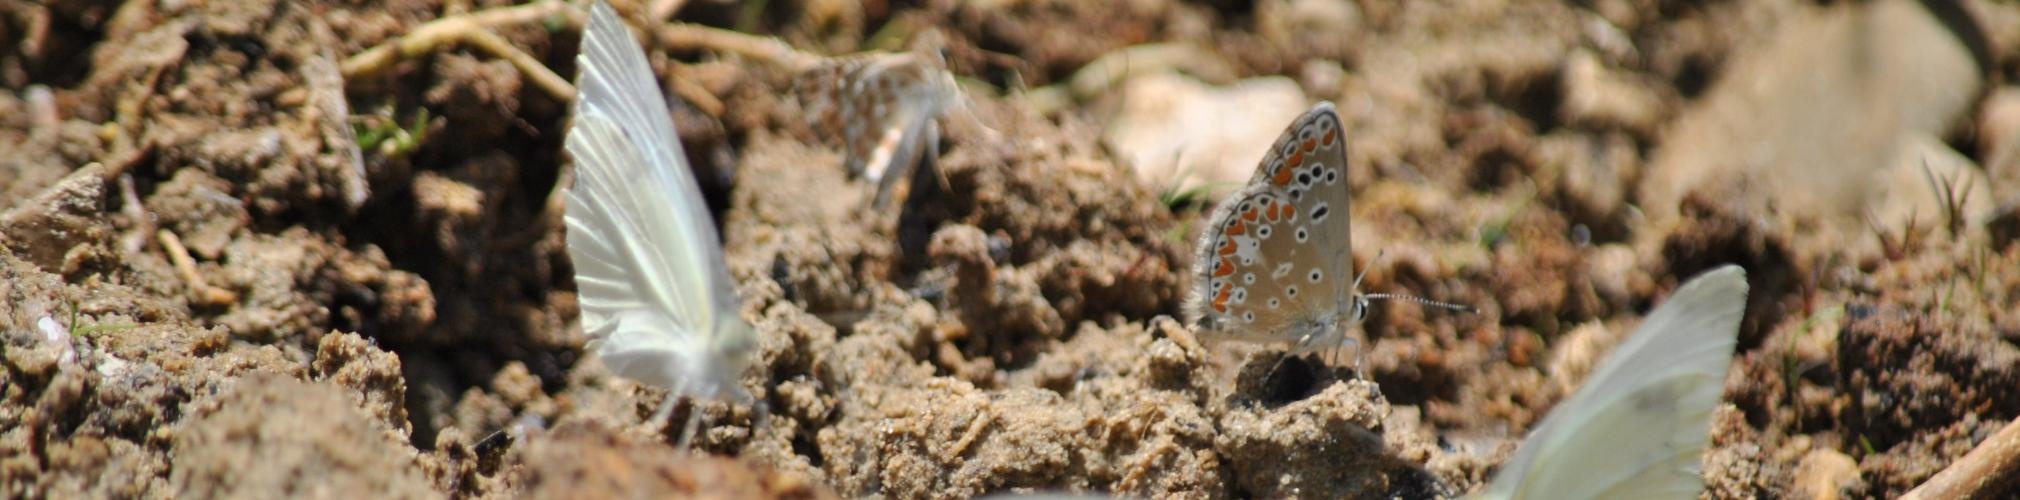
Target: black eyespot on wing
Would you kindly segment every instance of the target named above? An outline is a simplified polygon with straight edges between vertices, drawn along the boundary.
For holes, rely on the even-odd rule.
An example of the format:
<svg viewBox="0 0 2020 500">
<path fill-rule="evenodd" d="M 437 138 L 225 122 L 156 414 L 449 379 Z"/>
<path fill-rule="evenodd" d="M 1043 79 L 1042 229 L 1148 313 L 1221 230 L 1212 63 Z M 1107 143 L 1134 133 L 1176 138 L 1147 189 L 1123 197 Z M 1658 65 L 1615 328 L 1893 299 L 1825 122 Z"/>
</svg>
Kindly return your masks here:
<svg viewBox="0 0 2020 500">
<path fill-rule="evenodd" d="M 1311 218 L 1315 221 L 1322 221 L 1329 213 L 1329 206 L 1322 204 L 1312 209 Z"/>
<path fill-rule="evenodd" d="M 1287 286 L 1285 292 L 1289 297 L 1296 297 L 1298 293 L 1298 290 L 1296 286 Z"/>
</svg>

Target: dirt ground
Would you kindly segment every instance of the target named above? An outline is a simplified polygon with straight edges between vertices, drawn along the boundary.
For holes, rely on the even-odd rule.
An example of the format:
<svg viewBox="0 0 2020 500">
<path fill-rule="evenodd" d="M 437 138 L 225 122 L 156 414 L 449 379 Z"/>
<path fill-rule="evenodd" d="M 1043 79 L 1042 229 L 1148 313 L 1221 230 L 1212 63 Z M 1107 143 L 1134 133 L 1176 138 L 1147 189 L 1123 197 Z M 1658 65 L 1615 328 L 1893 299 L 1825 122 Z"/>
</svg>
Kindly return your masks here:
<svg viewBox="0 0 2020 500">
<path fill-rule="evenodd" d="M 503 0 L 0 2 L 0 471 L 0 494 L 12 498 L 174 496 L 957 498 L 1004 492 L 1095 491 L 1154 498 L 1449 497 L 1476 490 L 1528 430 L 1678 281 L 1725 262 L 1749 269 L 1751 298 L 1704 466 L 1708 498 L 1897 496 L 1927 479 L 2020 415 L 2020 86 L 2020 5 L 1971 1 L 1492 1 L 690 1 L 672 19 L 776 37 L 811 54 L 935 47 L 962 83 L 962 105 L 943 119 L 939 190 L 916 190 L 901 211 L 870 210 L 873 185 L 851 177 L 790 96 L 793 72 L 753 57 L 648 38 L 679 129 L 716 214 L 759 352 L 743 383 L 765 407 L 683 402 L 673 418 L 703 413 L 695 456 L 644 422 L 665 394 L 612 376 L 585 353 L 561 224 L 547 208 L 562 170 L 568 104 L 515 64 L 472 43 L 451 43 L 360 72 L 347 59 L 446 15 L 507 6 Z M 1362 287 L 1473 305 L 1472 315 L 1380 302 L 1361 329 L 1364 380 L 1347 364 L 1199 337 L 1177 320 L 1208 195 L 1145 180 L 1130 144 L 1102 139 L 1134 111 L 1209 102 L 1217 93 L 1150 107 L 1133 79 L 1176 76 L 1208 90 L 1281 74 L 1297 105 L 1334 100 L 1349 128 L 1356 266 L 1371 268 Z M 564 78 L 572 78 L 580 17 L 563 13 L 498 24 L 491 31 Z M 1146 58 L 1106 81 L 1083 67 L 1145 44 L 1188 44 L 1198 57 Z M 1284 125 L 1229 117 L 1176 143 L 1275 136 Z M 616 2 L 636 26 L 649 25 L 646 2 Z"/>
</svg>

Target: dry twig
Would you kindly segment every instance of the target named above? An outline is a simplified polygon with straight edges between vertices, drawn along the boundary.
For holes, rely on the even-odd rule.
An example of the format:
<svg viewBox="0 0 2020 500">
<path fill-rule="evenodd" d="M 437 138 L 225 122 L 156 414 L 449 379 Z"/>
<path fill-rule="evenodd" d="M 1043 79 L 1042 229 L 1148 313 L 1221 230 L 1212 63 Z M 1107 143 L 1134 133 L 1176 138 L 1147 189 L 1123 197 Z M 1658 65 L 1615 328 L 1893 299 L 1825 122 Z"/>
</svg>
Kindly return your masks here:
<svg viewBox="0 0 2020 500">
<path fill-rule="evenodd" d="M 1903 495 L 1901 500 L 1981 498 L 2003 497 L 2012 493 L 2011 488 L 2020 476 L 2020 419 L 2015 419 L 1995 434 L 1921 485 Z"/>
<path fill-rule="evenodd" d="M 406 35 L 389 40 L 346 59 L 341 66 L 343 77 L 350 79 L 383 71 L 400 60 L 430 53 L 445 45 L 464 43 L 508 61 L 537 86 L 561 102 L 572 102 L 576 93 L 573 85 L 543 65 L 535 58 L 490 31 L 497 26 L 535 22 L 561 15 L 572 26 L 581 26 L 581 15 L 560 0 L 550 0 L 525 5 L 487 9 L 448 16 L 425 23 Z"/>
</svg>

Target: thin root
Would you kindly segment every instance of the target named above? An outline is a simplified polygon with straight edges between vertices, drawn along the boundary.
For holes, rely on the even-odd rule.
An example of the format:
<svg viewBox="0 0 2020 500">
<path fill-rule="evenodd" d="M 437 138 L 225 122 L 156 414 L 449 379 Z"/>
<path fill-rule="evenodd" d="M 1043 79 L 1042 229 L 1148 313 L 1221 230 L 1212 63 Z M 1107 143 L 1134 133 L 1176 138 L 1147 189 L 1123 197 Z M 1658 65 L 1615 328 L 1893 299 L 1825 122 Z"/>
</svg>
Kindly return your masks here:
<svg viewBox="0 0 2020 500">
<path fill-rule="evenodd" d="M 347 80 L 384 71 L 398 61 L 434 52 L 442 46 L 463 43 L 509 61 L 537 86 L 561 102 L 572 102 L 576 92 L 572 84 L 543 65 L 538 60 L 490 31 L 497 26 L 535 22 L 561 15 L 572 26 L 582 25 L 581 15 L 562 1 L 551 0 L 526 5 L 487 9 L 448 16 L 425 23 L 406 35 L 389 40 L 346 59 L 341 65 L 342 73 Z"/>
<path fill-rule="evenodd" d="M 650 13 L 652 21 L 662 21 L 670 18 L 685 5 L 686 0 L 653 0 L 650 6 Z"/>
<path fill-rule="evenodd" d="M 980 437 L 982 433 L 994 420 L 994 415 L 985 407 L 969 424 L 960 438 L 948 448 L 941 453 L 941 459 L 947 463 L 954 463 L 959 461 L 959 457 L 964 454 Z"/>
<path fill-rule="evenodd" d="M 210 286 L 197 271 L 195 262 L 177 235 L 167 229 L 157 231 L 157 236 L 164 250 L 185 282 L 190 294 L 190 300 L 201 306 L 215 306 L 233 303 L 238 299 L 234 292 L 220 288 Z"/>
<path fill-rule="evenodd" d="M 122 247 L 126 254 L 134 254 L 143 251 L 147 244 L 146 234 L 155 233 L 156 225 L 139 198 L 135 184 L 131 175 L 123 173 L 118 176 L 121 201 L 121 211 L 128 219 L 133 226 L 131 231 L 121 238 Z"/>
<path fill-rule="evenodd" d="M 802 71 L 818 65 L 823 58 L 817 55 L 800 51 L 775 38 L 755 36 L 727 30 L 690 24 L 672 24 L 659 28 L 657 35 L 662 45 L 669 50 L 688 50 L 701 49 L 741 55 L 793 71 Z"/>
</svg>

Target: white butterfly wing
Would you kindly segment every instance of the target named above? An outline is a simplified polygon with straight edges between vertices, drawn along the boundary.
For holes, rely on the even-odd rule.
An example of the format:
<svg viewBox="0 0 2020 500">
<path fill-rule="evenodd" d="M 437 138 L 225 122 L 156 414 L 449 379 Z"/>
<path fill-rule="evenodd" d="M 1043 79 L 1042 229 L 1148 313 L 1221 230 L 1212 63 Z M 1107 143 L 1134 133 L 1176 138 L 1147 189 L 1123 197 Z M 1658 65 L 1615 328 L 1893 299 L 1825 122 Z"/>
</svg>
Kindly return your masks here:
<svg viewBox="0 0 2020 500">
<path fill-rule="evenodd" d="M 1729 264 L 1689 281 L 1645 319 L 1632 335 L 1602 363 L 1584 385 L 1542 420 L 1483 492 L 1489 498 L 1570 499 L 1603 498 L 1696 498 L 1703 487 L 1698 462 L 1708 439 L 1710 417 L 1722 397 L 1723 382 L 1734 349 L 1748 289 L 1743 269 Z"/>
<path fill-rule="evenodd" d="M 615 373 L 689 395 L 716 396 L 724 392 L 741 394 L 735 381 L 745 363 L 750 342 L 748 326 L 736 316 L 738 302 L 697 182 L 693 179 L 661 93 L 638 44 L 610 6 L 598 0 L 592 8 L 577 60 L 580 72 L 575 121 L 565 144 L 576 165 L 574 184 L 566 195 L 567 247 L 575 267 L 583 327 L 593 347 Z"/>
</svg>

